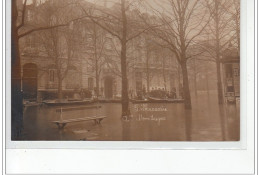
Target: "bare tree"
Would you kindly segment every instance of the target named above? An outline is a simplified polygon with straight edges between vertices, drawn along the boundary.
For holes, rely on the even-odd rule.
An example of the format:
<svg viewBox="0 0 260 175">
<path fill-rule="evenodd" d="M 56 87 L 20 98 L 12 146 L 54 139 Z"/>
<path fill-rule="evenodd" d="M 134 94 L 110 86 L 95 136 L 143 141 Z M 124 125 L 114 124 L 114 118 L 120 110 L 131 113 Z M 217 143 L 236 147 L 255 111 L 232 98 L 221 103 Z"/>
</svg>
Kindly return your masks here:
<svg viewBox="0 0 260 175">
<path fill-rule="evenodd" d="M 63 81 L 72 65 L 71 60 L 74 55 L 73 46 L 71 43 L 71 36 L 65 36 L 65 34 L 59 29 L 51 29 L 49 30 L 44 32 L 44 33 L 41 38 L 41 41 L 44 46 L 45 50 L 47 53 L 48 57 L 51 61 L 56 69 L 56 73 L 58 82 L 58 99 L 62 99 L 62 91 L 63 91 L 62 87 Z"/>
<path fill-rule="evenodd" d="M 117 38 L 120 42 L 121 47 L 120 50 L 120 57 L 122 84 L 122 116 L 129 116 L 130 114 L 129 103 L 128 88 L 127 65 L 127 43 L 140 35 L 145 32 L 149 28 L 142 28 L 138 30 L 137 26 L 140 24 L 136 20 L 133 15 L 130 18 L 130 14 L 133 14 L 131 7 L 133 7 L 137 1 L 120 0 L 119 2 L 115 4 L 114 10 L 99 9 L 94 6 L 90 7 L 91 8 L 86 9 L 83 1 L 80 5 L 84 14 L 90 18 L 92 22 L 93 22 L 113 36 Z"/>
<path fill-rule="evenodd" d="M 153 73 L 151 64 L 153 60 L 152 60 L 154 56 L 155 47 L 154 44 L 153 44 L 151 39 L 146 38 L 145 41 L 145 71 L 146 77 L 145 75 L 147 89 L 147 93 L 151 92 L 150 91 L 150 84 L 154 75 L 154 73 Z"/>
<path fill-rule="evenodd" d="M 49 25 L 48 21 L 43 21 L 45 22 L 40 23 L 36 20 L 38 25 L 33 25 L 29 23 L 28 17 L 27 0 L 22 1 L 20 0 L 12 0 L 11 9 L 11 48 L 11 84 L 12 88 L 11 93 L 12 122 L 12 139 L 17 139 L 21 137 L 21 133 L 23 125 L 22 123 L 23 111 L 23 98 L 21 90 L 21 67 L 20 48 L 19 41 L 20 39 L 33 33 L 39 31 L 47 30 L 60 27 L 69 26 L 70 21 L 56 25 Z M 36 13 L 38 9 L 35 8 L 34 11 Z M 32 4 L 36 5 L 34 0 Z"/>
<path fill-rule="evenodd" d="M 190 63 L 191 61 L 190 66 L 191 69 L 190 76 L 192 80 L 193 78 L 194 92 L 196 98 L 198 97 L 197 88 L 197 77 L 200 72 L 198 68 L 198 64 L 196 60 L 196 58 L 192 58 L 194 59 L 190 59 Z"/>
<path fill-rule="evenodd" d="M 207 94 L 209 98 L 210 93 L 209 92 L 209 74 L 208 76 L 209 72 L 208 74 L 209 70 L 208 72 L 208 66 L 206 66 L 208 65 L 204 66 L 204 72 L 206 76 L 206 84 Z"/>
<path fill-rule="evenodd" d="M 163 43 L 162 46 L 171 50 L 175 55 L 180 65 L 182 70 L 183 84 L 183 91 L 185 107 L 187 109 L 191 108 L 191 99 L 190 94 L 188 77 L 187 64 L 188 59 L 192 57 L 192 55 L 186 55 L 190 45 L 194 43 L 195 39 L 200 37 L 205 28 L 207 24 L 208 15 L 204 7 L 204 10 L 199 0 L 194 1 L 184 0 L 166 0 L 156 5 L 162 8 L 160 9 L 155 8 L 151 5 L 148 6 L 153 10 L 155 18 L 153 19 L 145 19 L 146 24 L 149 25 L 152 23 L 161 23 L 160 27 L 155 28 L 151 30 L 154 36 L 158 37 Z"/>
<path fill-rule="evenodd" d="M 173 55 L 172 52 L 167 49 L 159 47 L 160 50 L 158 50 L 157 55 L 159 57 L 163 57 L 160 59 L 162 74 L 164 83 L 164 87 L 165 91 L 170 91 L 174 89 L 167 89 L 167 83 L 169 80 L 170 67 L 172 70 L 173 71 L 177 69 L 177 68 L 175 63 L 176 59 L 171 59 L 174 57 L 174 53 Z"/>
<path fill-rule="evenodd" d="M 167 86 L 166 83 L 167 85 L 167 81 L 166 66 L 167 64 L 166 57 L 163 56 L 162 61 L 162 72 L 164 83 L 164 90 L 167 91 Z"/>
<path fill-rule="evenodd" d="M 230 8 L 232 6 L 231 5 L 230 1 L 226 0 L 214 0 L 210 1 L 206 1 L 206 5 L 212 17 L 206 29 L 206 31 L 208 34 L 209 43 L 208 41 L 205 47 L 204 47 L 216 64 L 217 76 L 218 98 L 219 104 L 223 104 L 223 91 L 222 84 L 220 66 L 221 62 L 221 57 L 223 52 L 227 47 L 227 46 L 235 35 L 231 32 L 232 27 L 231 27 L 230 23 L 231 17 L 228 13 L 226 9 Z"/>
<path fill-rule="evenodd" d="M 203 58 L 204 54 L 197 56 L 191 58 L 188 63 L 188 66 L 190 69 L 189 73 L 190 79 L 191 80 L 193 81 L 194 92 L 196 99 L 198 96 L 198 86 L 197 82 L 200 77 L 199 75 L 205 76 L 206 78 L 206 89 L 208 96 L 209 94 L 208 76 L 208 68 L 210 61 L 206 59 L 200 59 L 201 57 Z"/>
<path fill-rule="evenodd" d="M 106 63 L 108 54 L 106 51 L 106 47 L 109 45 L 111 45 L 111 41 L 110 41 L 106 38 L 106 34 L 99 26 L 94 23 L 91 22 L 89 26 L 88 24 L 89 30 L 88 28 L 89 34 L 88 40 L 89 39 L 91 40 L 86 43 L 89 44 L 93 50 L 93 51 L 89 53 L 87 58 L 86 61 L 90 68 L 91 67 L 92 67 L 95 73 L 94 77 L 96 81 L 96 85 L 95 94 L 97 98 L 100 96 L 100 76 L 103 68 Z M 92 73 L 89 75 L 93 76 Z"/>
<path fill-rule="evenodd" d="M 53 28 L 39 32 L 40 38 L 41 38 L 41 42 L 44 47 L 48 57 L 53 64 L 56 70 L 56 76 L 58 81 L 57 85 L 58 93 L 58 99 L 61 100 L 63 96 L 63 82 L 67 75 L 69 71 L 74 67 L 73 62 L 75 63 L 76 61 L 77 44 L 79 39 L 79 28 L 76 20 L 72 20 L 76 14 L 74 6 L 75 4 L 72 5 L 70 1 L 57 1 L 50 3 L 50 5 L 45 7 L 41 15 L 44 21 L 48 21 L 50 26 L 55 26 L 71 21 L 69 25 L 57 28 Z"/>
</svg>

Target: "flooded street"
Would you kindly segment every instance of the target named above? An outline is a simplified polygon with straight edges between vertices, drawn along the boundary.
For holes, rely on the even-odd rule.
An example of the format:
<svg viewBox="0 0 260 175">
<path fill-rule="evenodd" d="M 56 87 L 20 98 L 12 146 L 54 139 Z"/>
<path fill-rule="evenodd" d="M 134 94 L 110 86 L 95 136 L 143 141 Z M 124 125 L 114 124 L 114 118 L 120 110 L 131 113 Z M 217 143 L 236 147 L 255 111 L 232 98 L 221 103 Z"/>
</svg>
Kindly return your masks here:
<svg viewBox="0 0 260 175">
<path fill-rule="evenodd" d="M 199 92 L 199 98 L 192 101 L 193 106 L 193 110 L 185 110 L 183 103 L 157 103 L 135 104 L 131 104 L 132 119 L 128 121 L 121 119 L 121 104 L 117 103 L 102 103 L 100 109 L 84 109 L 68 111 L 62 113 L 62 120 L 96 116 L 106 116 L 99 126 L 92 121 L 85 121 L 69 123 L 61 130 L 51 121 L 60 120 L 60 112 L 56 112 L 57 107 L 42 106 L 26 107 L 24 111 L 24 122 L 25 140 L 86 140 L 109 141 L 235 141 L 239 140 L 240 132 L 240 118 L 239 114 L 240 108 L 239 103 L 235 104 L 226 104 L 223 106 L 218 106 L 216 98 L 216 93 L 212 92 L 209 97 L 203 92 Z"/>
</svg>

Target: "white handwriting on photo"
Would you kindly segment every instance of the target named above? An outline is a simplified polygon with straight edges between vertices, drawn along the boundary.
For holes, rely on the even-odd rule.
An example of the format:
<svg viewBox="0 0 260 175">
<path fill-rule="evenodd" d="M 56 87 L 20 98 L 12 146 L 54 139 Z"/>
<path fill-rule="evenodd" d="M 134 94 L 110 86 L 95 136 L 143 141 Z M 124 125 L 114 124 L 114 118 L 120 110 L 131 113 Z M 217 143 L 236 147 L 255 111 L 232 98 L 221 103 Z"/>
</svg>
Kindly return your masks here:
<svg viewBox="0 0 260 175">
<path fill-rule="evenodd" d="M 154 112 L 167 111 L 167 108 L 163 106 L 157 107 L 148 107 L 148 105 L 144 104 L 140 105 L 135 105 L 134 108 L 136 112 L 141 111 L 149 111 Z"/>
<path fill-rule="evenodd" d="M 153 121 L 158 122 L 158 124 L 159 126 L 161 121 L 165 121 L 166 119 L 166 117 L 157 117 L 153 115 L 148 116 L 144 116 L 141 114 L 139 114 L 135 119 L 138 121 Z"/>
</svg>

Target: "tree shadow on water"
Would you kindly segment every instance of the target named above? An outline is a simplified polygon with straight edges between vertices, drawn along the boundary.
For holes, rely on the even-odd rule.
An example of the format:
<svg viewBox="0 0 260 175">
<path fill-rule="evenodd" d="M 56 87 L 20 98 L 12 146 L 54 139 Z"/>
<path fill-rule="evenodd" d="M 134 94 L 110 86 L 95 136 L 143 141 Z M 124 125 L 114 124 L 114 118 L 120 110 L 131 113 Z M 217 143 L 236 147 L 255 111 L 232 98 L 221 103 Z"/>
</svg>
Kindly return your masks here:
<svg viewBox="0 0 260 175">
<path fill-rule="evenodd" d="M 185 120 L 185 129 L 186 137 L 186 141 L 192 141 L 192 110 L 190 109 L 186 109 L 184 110 Z"/>
<path fill-rule="evenodd" d="M 131 140 L 131 134 L 130 130 L 131 126 L 131 121 L 129 120 L 123 120 L 123 118 L 121 122 L 122 124 L 122 141 L 127 141 Z"/>
<path fill-rule="evenodd" d="M 222 141 L 226 141 L 227 140 L 226 129 L 226 124 L 225 126 L 226 120 L 226 115 L 225 106 L 223 105 L 219 105 L 219 111 L 220 123 L 221 129 Z"/>
</svg>

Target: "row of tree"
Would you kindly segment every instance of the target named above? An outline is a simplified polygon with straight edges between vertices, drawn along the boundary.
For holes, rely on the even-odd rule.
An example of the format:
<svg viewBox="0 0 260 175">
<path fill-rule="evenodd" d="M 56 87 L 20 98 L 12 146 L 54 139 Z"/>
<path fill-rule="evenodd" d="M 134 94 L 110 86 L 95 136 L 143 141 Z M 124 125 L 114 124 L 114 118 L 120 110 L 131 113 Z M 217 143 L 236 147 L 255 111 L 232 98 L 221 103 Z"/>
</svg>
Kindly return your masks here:
<svg viewBox="0 0 260 175">
<path fill-rule="evenodd" d="M 223 102 L 223 96 L 220 72 L 220 62 L 222 53 L 229 43 L 233 42 L 239 49 L 240 45 L 240 7 L 239 0 L 170 0 L 153 1 L 141 0 L 119 0 L 115 2 L 113 8 L 108 8 L 97 5 L 84 0 L 73 0 L 59 1 L 47 0 L 43 3 L 37 5 L 37 0 L 33 0 L 35 15 L 43 10 L 37 19 L 31 23 L 25 19 L 28 14 L 29 5 L 26 1 L 12 0 L 12 110 L 12 129 L 18 128 L 18 131 L 13 131 L 15 137 L 19 134 L 22 118 L 21 70 L 21 65 L 19 46 L 19 40 L 23 37 L 38 33 L 49 57 L 53 59 L 54 64 L 57 69 L 59 96 L 61 98 L 62 81 L 66 75 L 70 66 L 71 61 L 79 51 L 79 41 L 80 25 L 91 25 L 88 30 L 92 30 L 92 45 L 94 49 L 92 59 L 88 64 L 90 64 L 95 67 L 96 88 L 99 92 L 99 81 L 101 69 L 105 62 L 103 54 L 103 46 L 106 42 L 101 39 L 100 35 L 107 33 L 114 37 L 118 46 L 119 59 L 120 67 L 119 72 L 122 82 L 122 116 L 130 116 L 128 90 L 128 71 L 130 59 L 128 56 L 130 46 L 133 41 L 144 35 L 149 36 L 152 43 L 169 50 L 174 60 L 176 59 L 182 75 L 183 91 L 185 108 L 191 108 L 191 102 L 187 64 L 188 60 L 198 58 L 203 53 L 207 61 L 216 63 L 219 104 Z M 67 43 L 62 49 L 60 43 Z M 145 60 L 148 62 L 149 58 L 149 51 Z M 150 78 L 147 72 L 147 83 Z M 152 47 L 151 44 L 147 44 L 147 47 Z M 59 58 L 66 58 L 65 61 Z M 200 49 L 191 49 L 195 47 Z"/>
</svg>

